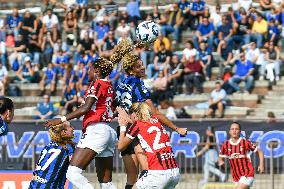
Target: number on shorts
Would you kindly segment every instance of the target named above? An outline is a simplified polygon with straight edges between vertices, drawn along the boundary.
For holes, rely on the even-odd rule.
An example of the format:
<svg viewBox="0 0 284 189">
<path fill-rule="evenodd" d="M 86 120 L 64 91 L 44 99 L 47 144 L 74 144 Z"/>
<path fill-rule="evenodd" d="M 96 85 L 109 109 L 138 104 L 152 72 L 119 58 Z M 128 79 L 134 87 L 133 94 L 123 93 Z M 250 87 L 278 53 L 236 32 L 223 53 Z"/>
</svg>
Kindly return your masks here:
<svg viewBox="0 0 284 189">
<path fill-rule="evenodd" d="M 36 170 L 40 170 L 44 171 L 57 157 L 60 154 L 61 150 L 59 149 L 51 149 L 47 151 L 46 148 L 42 153 L 42 154 L 39 160 L 38 164 L 42 163 L 41 162 L 44 158 L 47 153 L 52 153 L 52 154 L 48 159 L 44 165 L 43 167 L 42 165 L 42 167 L 38 165 L 36 168 Z"/>
</svg>

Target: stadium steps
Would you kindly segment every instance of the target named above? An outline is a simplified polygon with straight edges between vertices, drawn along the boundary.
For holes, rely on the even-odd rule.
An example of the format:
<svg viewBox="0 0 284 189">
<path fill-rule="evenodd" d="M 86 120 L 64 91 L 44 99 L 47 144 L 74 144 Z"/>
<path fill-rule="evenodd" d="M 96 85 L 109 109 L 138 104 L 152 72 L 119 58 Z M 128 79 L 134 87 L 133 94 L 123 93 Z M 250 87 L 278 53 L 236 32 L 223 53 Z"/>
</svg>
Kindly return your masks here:
<svg viewBox="0 0 284 189">
<path fill-rule="evenodd" d="M 256 107 L 259 101 L 261 100 L 259 95 L 253 94 L 234 94 L 232 95 L 228 95 L 227 98 L 227 105 L 234 106 L 243 107 L 247 107 L 252 108 Z M 196 103 L 200 103 L 207 102 L 210 96 L 210 94 L 208 93 L 203 93 L 205 94 L 191 95 L 178 95 L 174 96 L 173 102 L 176 108 L 180 108 L 184 106 L 188 106 L 198 104 Z"/>
<path fill-rule="evenodd" d="M 43 100 L 43 98 L 38 96 L 23 96 L 19 97 L 8 97 L 12 99 L 14 103 L 15 109 L 18 109 L 28 107 L 34 107 L 36 106 L 38 102 L 42 102 Z M 61 102 L 59 101 L 63 98 L 60 96 L 51 96 L 50 101 L 53 103 Z"/>
<path fill-rule="evenodd" d="M 271 91 L 262 99 L 261 104 L 260 104 L 256 107 L 248 118 L 256 118 L 254 119 L 266 118 L 268 112 L 272 112 L 274 113 L 276 118 L 281 118 L 283 117 L 284 109 L 284 95 L 283 97 L 284 91 L 284 80 L 281 80 L 276 83 L 278 84 L 272 87 L 273 90 Z"/>
</svg>

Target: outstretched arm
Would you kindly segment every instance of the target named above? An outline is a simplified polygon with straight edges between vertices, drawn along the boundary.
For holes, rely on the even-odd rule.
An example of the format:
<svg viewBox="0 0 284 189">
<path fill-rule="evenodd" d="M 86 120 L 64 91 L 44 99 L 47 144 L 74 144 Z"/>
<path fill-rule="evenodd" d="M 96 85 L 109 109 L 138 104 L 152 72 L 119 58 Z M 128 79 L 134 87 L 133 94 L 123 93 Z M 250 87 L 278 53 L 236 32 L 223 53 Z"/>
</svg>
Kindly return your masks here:
<svg viewBox="0 0 284 189">
<path fill-rule="evenodd" d="M 96 98 L 92 97 L 88 97 L 86 100 L 85 104 L 81 106 L 76 110 L 65 116 L 67 121 L 71 120 L 75 118 L 80 118 L 80 117 L 88 112 L 96 101 Z M 46 121 L 45 126 L 48 127 L 57 125 L 61 123 L 62 123 L 62 119 L 58 118 L 54 119 Z"/>
<path fill-rule="evenodd" d="M 119 114 L 118 117 L 118 121 L 120 128 L 120 134 L 119 139 L 117 145 L 119 146 L 117 146 L 119 151 L 121 151 L 125 150 L 130 143 L 131 143 L 131 141 L 133 140 L 128 137 L 126 137 L 126 125 L 128 124 L 127 117 L 125 119 L 123 114 Z"/>
<path fill-rule="evenodd" d="M 177 132 L 181 135 L 183 135 L 183 136 L 187 134 L 187 128 L 179 128 L 163 114 L 156 109 L 153 104 L 151 100 L 149 99 L 148 99 L 145 101 L 147 104 L 151 109 L 151 110 L 157 117 L 161 122 L 164 125 L 173 130 Z"/>
<path fill-rule="evenodd" d="M 257 152 L 258 152 L 259 159 L 259 163 L 258 170 L 260 173 L 263 173 L 265 168 L 264 167 L 264 155 L 262 151 L 258 148 Z"/>
</svg>

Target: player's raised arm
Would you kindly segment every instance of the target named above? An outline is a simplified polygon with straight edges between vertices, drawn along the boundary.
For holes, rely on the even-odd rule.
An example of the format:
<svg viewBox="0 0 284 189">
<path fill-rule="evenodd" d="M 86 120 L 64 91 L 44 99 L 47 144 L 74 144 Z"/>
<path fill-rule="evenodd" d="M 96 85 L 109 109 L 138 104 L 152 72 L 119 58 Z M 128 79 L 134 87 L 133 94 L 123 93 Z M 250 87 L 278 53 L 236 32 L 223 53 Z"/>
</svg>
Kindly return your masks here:
<svg viewBox="0 0 284 189">
<path fill-rule="evenodd" d="M 259 158 L 259 164 L 258 169 L 259 173 L 263 173 L 265 169 L 264 164 L 264 155 L 262 151 L 258 148 L 257 151 Z"/>
</svg>

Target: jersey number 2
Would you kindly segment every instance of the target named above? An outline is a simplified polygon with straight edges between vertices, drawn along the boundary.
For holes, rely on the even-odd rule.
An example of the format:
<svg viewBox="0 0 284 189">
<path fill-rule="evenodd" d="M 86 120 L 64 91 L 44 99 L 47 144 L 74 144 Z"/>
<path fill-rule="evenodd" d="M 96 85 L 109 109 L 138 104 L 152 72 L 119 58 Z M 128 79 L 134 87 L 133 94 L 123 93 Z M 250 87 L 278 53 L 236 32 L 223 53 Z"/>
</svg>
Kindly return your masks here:
<svg viewBox="0 0 284 189">
<path fill-rule="evenodd" d="M 36 168 L 36 170 L 40 170 L 44 171 L 52 162 L 53 161 L 55 160 L 60 153 L 62 151 L 59 149 L 51 149 L 47 151 L 46 149 L 44 150 L 43 150 L 42 154 L 38 162 L 38 164 Z M 51 155 L 43 166 L 38 166 L 40 165 L 42 160 L 43 160 L 47 153 L 52 153 L 52 155 Z"/>
</svg>

